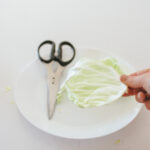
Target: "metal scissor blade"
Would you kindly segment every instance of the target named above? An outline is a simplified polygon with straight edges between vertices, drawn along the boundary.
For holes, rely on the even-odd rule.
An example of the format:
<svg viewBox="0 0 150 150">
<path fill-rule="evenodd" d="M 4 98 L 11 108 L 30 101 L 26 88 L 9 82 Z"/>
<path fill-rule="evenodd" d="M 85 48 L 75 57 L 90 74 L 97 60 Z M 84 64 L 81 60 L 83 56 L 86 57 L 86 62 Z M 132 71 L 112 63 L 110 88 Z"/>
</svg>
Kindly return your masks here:
<svg viewBox="0 0 150 150">
<path fill-rule="evenodd" d="M 48 65 L 48 74 L 49 72 L 48 81 L 48 118 L 51 119 L 52 119 L 55 109 L 56 103 L 57 93 L 59 89 L 59 84 L 61 76 L 63 69 L 64 68 L 60 66 L 58 67 L 56 72 L 53 72 L 51 66 L 52 65 Z"/>
<path fill-rule="evenodd" d="M 59 87 L 59 83 L 56 81 L 53 85 L 53 80 L 52 82 L 49 78 L 49 82 L 47 83 L 49 83 L 48 88 L 49 92 L 48 90 L 48 96 L 49 94 L 48 99 L 48 118 L 51 119 L 52 119 L 55 109 L 56 101 L 57 94 Z"/>
</svg>

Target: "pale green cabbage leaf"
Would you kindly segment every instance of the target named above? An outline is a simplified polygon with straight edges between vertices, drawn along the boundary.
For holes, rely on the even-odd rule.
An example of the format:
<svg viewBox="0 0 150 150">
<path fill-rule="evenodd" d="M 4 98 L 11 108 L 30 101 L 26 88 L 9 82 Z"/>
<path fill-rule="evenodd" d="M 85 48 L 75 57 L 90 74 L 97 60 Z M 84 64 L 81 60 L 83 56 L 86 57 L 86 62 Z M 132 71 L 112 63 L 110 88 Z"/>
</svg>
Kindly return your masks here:
<svg viewBox="0 0 150 150">
<path fill-rule="evenodd" d="M 117 59 L 116 59 L 112 57 L 110 57 L 100 60 L 99 60 L 84 58 L 80 59 L 75 65 L 75 66 L 71 68 L 68 74 L 68 76 L 66 80 L 61 87 L 59 92 L 58 93 L 57 97 L 57 101 L 60 102 L 62 98 L 64 93 L 66 92 L 69 99 L 69 100 L 73 101 L 73 103 L 79 106 L 84 108 L 89 107 L 95 107 L 110 103 L 120 98 L 125 92 L 127 88 L 120 80 L 120 75 L 124 73 L 120 66 L 119 65 Z"/>
</svg>

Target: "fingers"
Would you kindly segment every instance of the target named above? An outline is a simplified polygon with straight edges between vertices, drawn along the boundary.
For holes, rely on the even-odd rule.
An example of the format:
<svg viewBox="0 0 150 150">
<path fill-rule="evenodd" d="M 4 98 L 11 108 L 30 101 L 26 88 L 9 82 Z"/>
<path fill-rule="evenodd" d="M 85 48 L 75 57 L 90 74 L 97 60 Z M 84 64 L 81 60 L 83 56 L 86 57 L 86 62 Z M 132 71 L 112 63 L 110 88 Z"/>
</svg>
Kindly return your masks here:
<svg viewBox="0 0 150 150">
<path fill-rule="evenodd" d="M 141 77 L 143 76 L 132 76 L 122 75 L 120 78 L 121 81 L 129 87 L 132 88 L 141 88 L 143 83 L 142 84 L 143 81 Z"/>
<path fill-rule="evenodd" d="M 134 76 L 141 75 L 150 71 L 150 68 L 142 70 L 141 70 L 131 74 L 130 76 Z"/>
<path fill-rule="evenodd" d="M 145 101 L 146 96 L 144 92 L 141 91 L 137 93 L 135 97 L 137 102 L 142 103 L 146 102 Z"/>
<path fill-rule="evenodd" d="M 150 99 L 148 99 L 145 101 L 145 105 L 148 110 L 150 110 Z"/>
<path fill-rule="evenodd" d="M 136 95 L 138 92 L 144 90 L 141 88 L 134 89 L 132 88 L 128 88 L 128 91 L 122 96 L 129 96 Z"/>
<path fill-rule="evenodd" d="M 144 103 L 146 108 L 149 110 L 150 110 L 150 95 L 146 93 L 141 91 L 142 92 L 138 92 L 136 95 L 136 101 L 140 103 Z"/>
<path fill-rule="evenodd" d="M 134 73 L 128 76 L 126 75 L 122 75 L 120 78 L 121 81 L 129 87 L 128 92 L 129 93 L 125 93 L 123 96 L 137 95 L 135 97 L 137 102 L 144 103 L 146 108 L 149 110 L 150 110 L 150 94 L 147 93 L 150 93 L 146 90 L 146 92 L 144 89 L 148 89 L 144 87 L 144 80 L 145 76 L 143 74 L 150 72 L 150 68 L 147 69 L 143 70 L 142 70 Z"/>
<path fill-rule="evenodd" d="M 149 111 L 150 109 L 150 95 L 147 93 L 145 93 L 146 97 L 144 101 L 145 105 L 145 106 Z"/>
</svg>

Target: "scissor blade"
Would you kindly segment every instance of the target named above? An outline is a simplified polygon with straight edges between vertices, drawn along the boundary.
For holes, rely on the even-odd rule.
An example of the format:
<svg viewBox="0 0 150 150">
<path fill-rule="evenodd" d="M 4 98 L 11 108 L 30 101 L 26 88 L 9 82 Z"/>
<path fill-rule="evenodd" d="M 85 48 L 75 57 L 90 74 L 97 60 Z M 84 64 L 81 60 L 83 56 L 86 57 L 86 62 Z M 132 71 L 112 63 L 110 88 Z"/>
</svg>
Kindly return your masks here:
<svg viewBox="0 0 150 150">
<path fill-rule="evenodd" d="M 55 109 L 56 103 L 57 93 L 59 89 L 60 79 L 63 71 L 63 67 L 62 66 L 58 66 L 56 72 L 54 72 L 53 68 L 52 70 L 52 66 L 54 63 L 53 61 L 52 63 L 47 65 L 48 71 L 48 106 L 47 104 L 48 108 L 48 118 L 51 119 L 52 119 Z"/>
<path fill-rule="evenodd" d="M 55 109 L 56 102 L 57 94 L 59 87 L 59 83 L 57 80 L 54 84 L 53 81 L 49 79 L 48 90 L 49 90 L 48 95 L 49 95 L 48 98 L 48 115 L 49 119 L 52 119 Z"/>
</svg>

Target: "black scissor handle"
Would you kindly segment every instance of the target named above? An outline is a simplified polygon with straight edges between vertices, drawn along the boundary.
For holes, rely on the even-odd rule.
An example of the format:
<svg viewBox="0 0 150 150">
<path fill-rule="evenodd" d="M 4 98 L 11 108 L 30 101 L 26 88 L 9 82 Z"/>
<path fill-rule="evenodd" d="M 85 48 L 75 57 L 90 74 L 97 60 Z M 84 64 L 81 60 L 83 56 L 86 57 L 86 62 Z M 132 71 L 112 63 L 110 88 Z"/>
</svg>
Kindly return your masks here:
<svg viewBox="0 0 150 150">
<path fill-rule="evenodd" d="M 75 56 L 76 52 L 74 47 L 70 42 L 64 41 L 60 43 L 58 49 L 58 55 L 59 56 L 55 57 L 55 60 L 59 62 L 61 64 L 59 65 L 65 66 L 71 63 L 73 60 Z M 63 46 L 69 46 L 73 52 L 73 56 L 67 61 L 63 61 L 62 59 L 63 51 Z"/>
<path fill-rule="evenodd" d="M 54 60 L 55 60 L 55 43 L 53 41 L 47 40 L 43 42 L 39 45 L 38 50 L 38 55 L 40 60 L 45 63 L 49 63 Z M 45 59 L 40 55 L 40 51 L 43 45 L 44 46 L 46 44 L 48 44 L 52 46 L 51 50 L 50 48 L 51 51 L 49 57 L 49 59 Z"/>
</svg>

